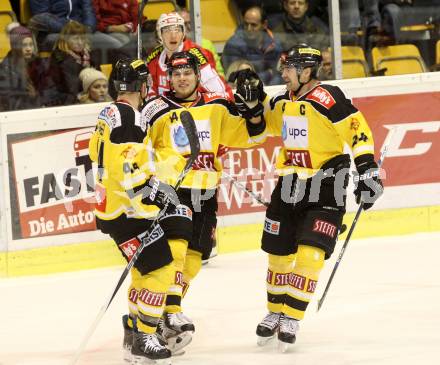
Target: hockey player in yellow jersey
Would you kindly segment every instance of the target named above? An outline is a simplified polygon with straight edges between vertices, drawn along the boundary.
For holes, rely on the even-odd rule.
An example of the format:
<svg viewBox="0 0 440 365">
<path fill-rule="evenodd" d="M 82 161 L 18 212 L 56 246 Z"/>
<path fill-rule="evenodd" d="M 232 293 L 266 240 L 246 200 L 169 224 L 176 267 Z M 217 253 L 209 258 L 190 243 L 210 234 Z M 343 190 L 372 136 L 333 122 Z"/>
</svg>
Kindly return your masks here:
<svg viewBox="0 0 440 365">
<path fill-rule="evenodd" d="M 192 213 L 192 222 L 184 221 L 177 215 L 166 216 L 161 222 L 168 238 L 182 238 L 189 241 L 188 245 L 170 242 L 176 268 L 175 281 L 168 293 L 163 324 L 163 336 L 168 338 L 170 346 L 175 350 L 188 343 L 188 335 L 195 330 L 194 323 L 182 312 L 181 305 L 182 295 L 186 293 L 189 283 L 197 274 L 201 267 L 202 259 L 209 257 L 214 242 L 217 222 L 217 188 L 222 172 L 222 164 L 218 157 L 219 146 L 240 147 L 247 147 L 260 143 L 264 140 L 265 123 L 258 118 L 246 120 L 240 116 L 235 106 L 221 95 L 214 93 L 202 93 L 198 91 L 200 76 L 198 60 L 189 52 L 175 52 L 167 64 L 172 91 L 152 99 L 147 103 L 142 112 L 142 123 L 150 125 L 150 135 L 153 148 L 158 151 L 165 149 L 171 150 L 184 156 L 188 156 L 190 151 L 187 139 L 179 119 L 181 111 L 188 110 L 194 118 L 201 148 L 197 159 L 183 181 L 178 192 L 180 203 L 189 207 Z M 183 339 L 177 344 L 170 344 L 170 340 L 177 334 Z"/>
<path fill-rule="evenodd" d="M 99 115 L 95 131 L 90 141 L 89 148 L 90 157 L 98 166 L 96 189 L 96 204 L 95 211 L 97 227 L 103 232 L 110 235 L 127 261 L 131 258 L 143 240 L 148 240 L 148 245 L 142 251 L 131 272 L 131 284 L 128 292 L 129 316 L 124 316 L 124 358 L 131 363 L 142 362 L 147 359 L 168 364 L 171 356 L 170 350 L 160 343 L 156 334 L 156 328 L 165 306 L 166 294 L 174 275 L 171 249 L 161 226 L 157 224 L 148 237 L 147 232 L 151 226 L 153 217 L 157 214 L 159 208 L 163 208 L 167 198 L 173 208 L 177 204 L 178 198 L 172 186 L 160 181 L 154 176 L 155 168 L 151 152 L 148 148 L 148 126 L 142 123 L 139 108 L 147 92 L 147 83 L 148 69 L 143 61 L 126 59 L 116 62 L 114 74 L 114 82 L 118 95 L 117 100 L 104 108 Z M 184 167 L 184 159 L 175 160 L 182 163 L 175 168 Z"/>
<path fill-rule="evenodd" d="M 370 208 L 383 190 L 377 171 L 377 165 L 374 159 L 374 145 L 372 133 L 362 113 L 348 100 L 337 86 L 322 84 L 317 80 L 317 73 L 322 61 L 320 51 L 302 43 L 292 48 L 281 57 L 280 64 L 283 79 L 287 88 L 269 99 L 260 88 L 256 98 L 265 104 L 265 117 L 268 133 L 282 137 L 283 145 L 275 165 L 280 176 L 271 198 L 264 224 L 261 248 L 268 253 L 267 290 L 267 307 L 269 312 L 257 326 L 258 345 L 263 345 L 277 334 L 281 350 L 285 351 L 289 344 L 294 343 L 299 325 L 312 298 L 324 262 L 332 255 L 345 211 L 346 191 L 349 176 L 350 156 L 344 153 L 344 143 L 351 148 L 359 179 L 354 193 L 359 204 L 361 196 L 365 209 Z M 241 92 L 244 99 L 247 93 Z"/>
</svg>

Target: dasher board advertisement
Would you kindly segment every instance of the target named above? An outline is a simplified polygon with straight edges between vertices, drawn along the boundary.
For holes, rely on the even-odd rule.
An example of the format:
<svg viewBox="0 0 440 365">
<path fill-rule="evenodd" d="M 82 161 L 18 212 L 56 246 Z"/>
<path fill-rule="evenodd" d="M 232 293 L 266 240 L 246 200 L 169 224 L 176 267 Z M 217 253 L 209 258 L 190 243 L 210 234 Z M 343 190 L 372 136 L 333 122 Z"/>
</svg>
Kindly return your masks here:
<svg viewBox="0 0 440 365">
<path fill-rule="evenodd" d="M 94 128 L 81 128 L 64 130 L 8 135 L 8 142 L 12 164 L 10 168 L 11 185 L 10 198 L 12 221 L 12 239 L 18 239 L 95 230 L 95 222 L 93 213 L 94 201 L 94 186 L 92 166 L 88 153 L 88 143 Z"/>
</svg>

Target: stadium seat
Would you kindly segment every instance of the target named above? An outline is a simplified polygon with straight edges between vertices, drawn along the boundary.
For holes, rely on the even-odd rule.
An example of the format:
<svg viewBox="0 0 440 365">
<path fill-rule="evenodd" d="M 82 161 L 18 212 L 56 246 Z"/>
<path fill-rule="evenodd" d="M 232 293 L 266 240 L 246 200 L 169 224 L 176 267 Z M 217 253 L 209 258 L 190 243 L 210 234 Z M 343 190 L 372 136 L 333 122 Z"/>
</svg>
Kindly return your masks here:
<svg viewBox="0 0 440 365">
<path fill-rule="evenodd" d="M 418 49 L 415 45 L 409 44 L 401 44 L 399 45 L 393 45 L 385 47 L 374 47 L 372 50 L 372 62 L 374 71 L 386 69 L 383 74 L 387 76 L 394 75 L 406 74 L 426 72 L 426 67 Z"/>
<path fill-rule="evenodd" d="M 149 20 L 157 20 L 162 13 L 167 13 L 172 12 L 177 10 L 177 6 L 174 0 L 149 0 L 143 11 L 143 15 Z"/>
<path fill-rule="evenodd" d="M 436 43 L 436 64 L 440 64 L 440 41 L 439 39 Z"/>
<path fill-rule="evenodd" d="M 31 13 L 29 4 L 29 0 L 20 0 L 20 23 L 24 24 L 28 24 L 29 21 L 31 17 Z"/>
<path fill-rule="evenodd" d="M 342 46 L 342 71 L 344 79 L 354 78 L 358 78 L 367 77 L 369 74 L 368 66 L 363 49 L 357 46 Z"/>
<path fill-rule="evenodd" d="M 0 59 L 2 59 L 6 56 L 10 49 L 10 43 L 8 37 L 6 33 L 6 28 L 8 24 L 16 20 L 15 13 L 11 10 L 7 10 L 4 3 L 0 1 L 1 5 L 1 9 L 6 9 L 4 10 L 0 10 Z"/>
<path fill-rule="evenodd" d="M 203 37 L 215 43 L 224 43 L 231 37 L 237 28 L 239 18 L 237 9 L 233 0 L 200 0 L 202 24 L 202 33 Z"/>
<path fill-rule="evenodd" d="M 110 76 L 110 75 L 112 71 L 112 64 L 101 64 L 100 67 L 101 71 L 106 75 L 109 80 Z"/>
</svg>

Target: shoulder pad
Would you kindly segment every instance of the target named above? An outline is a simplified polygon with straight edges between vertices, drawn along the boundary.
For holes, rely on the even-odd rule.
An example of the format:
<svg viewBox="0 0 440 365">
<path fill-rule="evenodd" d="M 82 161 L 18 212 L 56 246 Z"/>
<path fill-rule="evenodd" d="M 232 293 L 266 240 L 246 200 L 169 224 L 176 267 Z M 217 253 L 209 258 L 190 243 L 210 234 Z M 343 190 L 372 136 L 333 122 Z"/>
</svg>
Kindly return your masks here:
<svg viewBox="0 0 440 365">
<path fill-rule="evenodd" d="M 144 107 L 141 112 L 141 118 L 142 124 L 152 125 L 156 119 L 168 111 L 169 105 L 164 99 L 159 96 L 150 100 Z"/>
<path fill-rule="evenodd" d="M 102 120 L 103 121 L 109 126 L 110 130 L 111 130 L 117 127 L 121 126 L 121 116 L 118 108 L 116 104 L 112 103 L 101 111 L 98 117 L 98 120 Z"/>
<path fill-rule="evenodd" d="M 319 86 L 315 88 L 305 97 L 306 100 L 310 100 L 315 102 L 327 109 L 329 109 L 333 107 L 336 103 L 336 101 L 331 92 L 331 89 L 326 87 Z"/>
<path fill-rule="evenodd" d="M 163 45 L 158 45 L 152 50 L 148 56 L 147 55 L 146 62 L 148 63 L 150 62 L 160 54 L 163 50 Z"/>
<path fill-rule="evenodd" d="M 287 90 L 280 90 L 280 91 L 273 95 L 271 99 L 270 100 L 270 107 L 272 111 L 274 109 L 277 102 L 281 100 L 290 100 L 289 95 L 289 91 Z"/>
<path fill-rule="evenodd" d="M 198 59 L 201 66 L 207 63 L 208 63 L 208 61 L 207 59 L 200 49 L 195 47 L 192 47 L 187 51 L 194 55 Z"/>
</svg>

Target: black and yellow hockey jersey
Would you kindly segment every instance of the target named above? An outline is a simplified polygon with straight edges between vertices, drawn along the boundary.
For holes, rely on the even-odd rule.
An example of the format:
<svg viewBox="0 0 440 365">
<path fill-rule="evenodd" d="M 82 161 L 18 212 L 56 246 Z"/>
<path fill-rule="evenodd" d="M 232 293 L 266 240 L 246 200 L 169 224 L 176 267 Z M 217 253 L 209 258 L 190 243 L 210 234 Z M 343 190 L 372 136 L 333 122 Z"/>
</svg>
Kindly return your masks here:
<svg viewBox="0 0 440 365">
<path fill-rule="evenodd" d="M 305 178 L 312 176 L 328 161 L 334 157 L 344 153 L 344 141 L 351 148 L 354 158 L 368 154 L 374 154 L 374 144 L 371 131 L 363 115 L 345 96 L 338 86 L 319 84 L 308 92 L 296 98 L 292 92 L 286 91 L 281 92 L 271 98 L 265 98 L 265 116 L 268 133 L 283 137 L 283 147 L 278 157 L 276 166 L 280 175 L 296 173 Z"/>
<path fill-rule="evenodd" d="M 217 93 L 200 93 L 195 101 L 191 103 L 184 103 L 170 95 L 157 97 L 150 100 L 142 110 L 142 122 L 150 125 L 150 137 L 154 150 L 161 151 L 168 149 L 187 157 L 190 153 L 189 142 L 180 120 L 180 113 L 186 109 L 190 112 L 195 122 L 200 143 L 200 152 L 197 160 L 193 165 L 192 169 L 185 178 L 181 186 L 189 188 L 211 189 L 216 187 L 221 176 L 222 164 L 218 157 L 219 147 L 221 145 L 229 147 L 246 148 L 263 142 L 265 138 L 265 132 L 264 123 L 256 126 L 240 117 L 235 106 Z M 166 158 L 166 152 L 161 158 Z M 162 179 L 160 173 L 158 178 Z"/>
<path fill-rule="evenodd" d="M 140 112 L 127 103 L 118 101 L 104 108 L 99 115 L 96 127 L 89 143 L 89 152 L 91 160 L 98 164 L 98 171 L 96 179 L 95 195 L 96 199 L 95 214 L 97 218 L 104 220 L 114 219 L 125 213 L 130 218 L 150 218 L 157 214 L 158 207 L 141 204 L 141 193 L 131 199 L 127 192 L 134 192 L 142 186 L 155 171 L 154 160 L 152 150 L 148 141 L 148 127 L 142 120 Z M 184 159 L 182 158 L 181 165 L 184 166 Z"/>
</svg>

